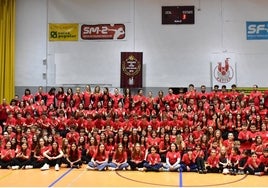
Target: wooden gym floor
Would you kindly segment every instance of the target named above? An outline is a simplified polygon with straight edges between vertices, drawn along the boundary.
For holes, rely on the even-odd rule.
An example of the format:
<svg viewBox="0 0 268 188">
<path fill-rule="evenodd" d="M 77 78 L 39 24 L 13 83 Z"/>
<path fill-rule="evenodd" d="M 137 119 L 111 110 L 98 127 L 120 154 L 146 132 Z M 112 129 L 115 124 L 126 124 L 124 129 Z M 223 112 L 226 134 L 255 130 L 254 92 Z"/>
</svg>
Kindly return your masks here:
<svg viewBox="0 0 268 188">
<path fill-rule="evenodd" d="M 264 187 L 268 186 L 268 176 L 261 176 L 261 177 L 249 175 L 236 175 L 236 176 L 217 174 L 202 174 L 186 172 L 181 173 L 177 172 L 150 172 L 128 171 L 87 171 L 84 164 L 83 168 L 77 169 L 60 168 L 60 171 L 55 171 L 53 167 L 46 171 L 40 171 L 40 169 L 18 170 L 14 170 L 0 169 L 0 187 Z"/>
</svg>

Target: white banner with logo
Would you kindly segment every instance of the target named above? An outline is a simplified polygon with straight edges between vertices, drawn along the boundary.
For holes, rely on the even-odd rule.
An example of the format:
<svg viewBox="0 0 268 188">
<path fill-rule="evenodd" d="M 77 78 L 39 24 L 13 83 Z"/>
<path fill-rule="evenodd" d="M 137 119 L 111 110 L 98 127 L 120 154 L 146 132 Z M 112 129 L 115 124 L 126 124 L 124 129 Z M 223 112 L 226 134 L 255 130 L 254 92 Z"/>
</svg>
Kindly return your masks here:
<svg viewBox="0 0 268 188">
<path fill-rule="evenodd" d="M 226 85 L 228 90 L 230 88 L 232 84 L 236 84 L 237 80 L 235 79 L 237 78 L 236 73 L 236 65 L 235 54 L 233 53 L 215 53 L 211 54 L 211 70 L 212 88 L 214 85 L 218 85 L 221 87 L 222 85 Z"/>
</svg>

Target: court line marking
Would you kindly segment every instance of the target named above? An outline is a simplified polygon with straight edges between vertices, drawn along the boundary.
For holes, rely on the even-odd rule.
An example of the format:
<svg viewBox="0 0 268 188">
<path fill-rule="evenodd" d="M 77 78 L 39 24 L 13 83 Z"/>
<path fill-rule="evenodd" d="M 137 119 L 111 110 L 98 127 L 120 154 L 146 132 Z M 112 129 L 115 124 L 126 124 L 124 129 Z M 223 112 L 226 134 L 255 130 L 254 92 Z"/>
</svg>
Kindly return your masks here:
<svg viewBox="0 0 268 188">
<path fill-rule="evenodd" d="M 180 167 L 179 170 L 180 168 L 179 173 L 179 187 L 183 188 L 181 187 L 183 187 L 183 184 L 182 179 L 183 181 L 182 176 L 182 169 Z"/>
<path fill-rule="evenodd" d="M 9 172 L 9 173 L 5 175 L 0 177 L 0 181 L 1 180 L 7 177 L 13 173 L 13 171 Z"/>
<path fill-rule="evenodd" d="M 79 179 L 80 179 L 81 176 L 86 172 L 87 172 L 86 168 L 85 170 L 81 171 L 80 175 L 79 173 L 78 176 L 71 181 L 66 187 L 71 187 L 73 183 L 77 181 Z"/>
<path fill-rule="evenodd" d="M 135 182 L 145 184 L 151 185 L 162 186 L 174 187 L 178 187 L 178 185 L 171 185 L 161 184 L 146 182 L 137 180 L 129 178 L 120 174 L 119 171 L 115 171 L 117 175 L 121 177 L 122 178 Z M 149 172 L 140 172 L 143 173 L 151 173 Z M 139 171 L 138 173 L 140 173 Z M 160 171 L 159 173 L 161 173 Z"/>
<path fill-rule="evenodd" d="M 71 168 L 63 174 L 53 182 L 47 187 L 52 187 L 59 181 L 74 169 L 72 168 Z"/>
<path fill-rule="evenodd" d="M 238 182 L 243 180 L 249 175 L 245 174 L 243 177 L 237 180 L 232 181 L 228 182 L 220 183 L 216 184 L 200 185 L 196 186 L 198 185 L 183 185 L 183 187 L 210 187 L 226 185 Z M 124 176 L 119 173 L 121 171 L 116 171 L 116 174 L 122 178 L 135 182 L 144 184 L 160 186 L 177 187 L 178 187 L 178 185 L 174 185 L 160 184 L 148 182 L 141 181 L 129 178 L 129 177 Z M 169 173 L 174 173 L 172 172 L 166 172 Z M 147 173 L 151 173 L 149 172 L 144 172 Z M 219 175 L 221 175 L 220 173 Z"/>
</svg>

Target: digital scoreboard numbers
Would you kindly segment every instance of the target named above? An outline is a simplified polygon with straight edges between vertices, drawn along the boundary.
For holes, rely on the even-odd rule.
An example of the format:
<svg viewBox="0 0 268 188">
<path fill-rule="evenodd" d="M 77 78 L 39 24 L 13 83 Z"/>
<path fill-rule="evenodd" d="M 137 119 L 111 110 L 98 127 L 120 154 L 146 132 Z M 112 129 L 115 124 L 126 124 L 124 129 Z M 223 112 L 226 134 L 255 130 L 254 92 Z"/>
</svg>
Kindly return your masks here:
<svg viewBox="0 0 268 188">
<path fill-rule="evenodd" d="M 162 6 L 162 24 L 194 24 L 195 20 L 195 15 L 194 6 Z"/>
</svg>

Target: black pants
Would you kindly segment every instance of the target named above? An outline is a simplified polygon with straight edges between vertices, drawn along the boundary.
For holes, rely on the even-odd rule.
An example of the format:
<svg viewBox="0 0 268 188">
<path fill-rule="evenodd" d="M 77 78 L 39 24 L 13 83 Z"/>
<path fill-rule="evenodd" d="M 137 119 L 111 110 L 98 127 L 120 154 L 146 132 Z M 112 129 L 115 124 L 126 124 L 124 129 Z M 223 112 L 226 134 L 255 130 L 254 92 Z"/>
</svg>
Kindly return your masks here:
<svg viewBox="0 0 268 188">
<path fill-rule="evenodd" d="M 0 165 L 2 169 L 8 169 L 6 168 L 10 167 L 14 165 L 14 159 L 8 160 L 10 161 L 5 161 L 0 159 Z"/>
<path fill-rule="evenodd" d="M 196 160 L 196 162 L 198 170 L 205 170 L 205 166 L 204 159 L 200 157 L 197 157 Z"/>
<path fill-rule="evenodd" d="M 138 168 L 143 168 L 144 166 L 145 161 L 139 162 L 141 163 L 137 163 L 130 161 L 128 161 L 128 163 L 130 166 L 132 170 L 136 170 Z"/>
<path fill-rule="evenodd" d="M 14 165 L 18 165 L 20 168 L 27 165 L 32 165 L 32 163 L 31 159 L 27 159 L 29 160 L 25 159 L 27 160 L 20 158 L 15 158 L 14 161 Z"/>
<path fill-rule="evenodd" d="M 50 160 L 47 158 L 44 159 L 45 163 L 49 164 L 51 166 L 55 166 L 57 163 L 60 167 L 61 163 L 61 158 Z"/>
</svg>

